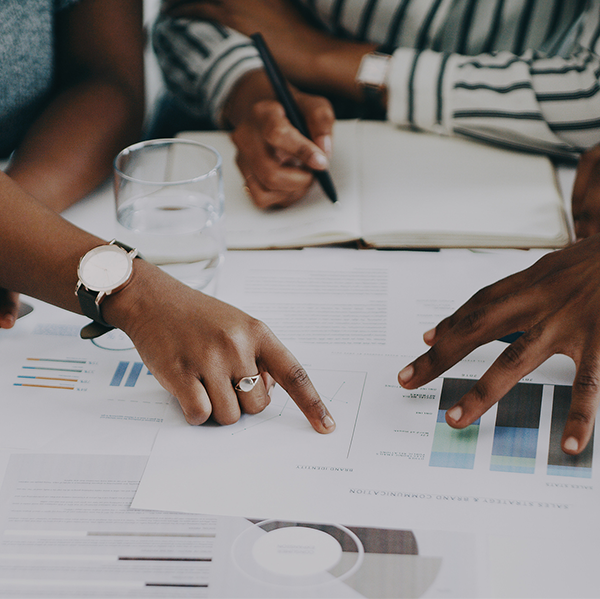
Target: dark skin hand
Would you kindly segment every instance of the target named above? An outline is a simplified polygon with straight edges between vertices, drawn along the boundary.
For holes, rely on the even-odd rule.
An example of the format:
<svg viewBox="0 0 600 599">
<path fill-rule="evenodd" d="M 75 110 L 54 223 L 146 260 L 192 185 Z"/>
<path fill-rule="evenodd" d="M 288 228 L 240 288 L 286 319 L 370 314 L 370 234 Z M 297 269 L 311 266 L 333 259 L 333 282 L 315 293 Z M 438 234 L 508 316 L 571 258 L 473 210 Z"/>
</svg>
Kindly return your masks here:
<svg viewBox="0 0 600 599">
<path fill-rule="evenodd" d="M 350 42 L 330 35 L 308 22 L 293 4 L 286 0 L 164 0 L 161 9 L 170 16 L 215 21 L 246 35 L 262 33 L 282 73 L 292 85 L 292 92 L 307 123 L 312 141 L 302 136 L 287 119 L 282 106 L 276 101 L 272 87 L 262 70 L 246 74 L 234 87 L 225 105 L 222 121 L 232 129 L 232 138 L 238 149 L 237 162 L 245 181 L 248 194 L 259 208 L 287 207 L 304 197 L 314 179 L 312 171 L 327 169 L 332 149 L 332 130 L 335 116 L 331 104 L 322 94 L 343 96 L 359 102 L 364 98 L 354 81 L 362 56 L 375 48 L 374 44 Z"/>
<path fill-rule="evenodd" d="M 223 118 L 232 129 L 232 138 L 238 150 L 236 160 L 239 168 L 246 182 L 248 192 L 255 204 L 261 208 L 282 207 L 289 206 L 304 196 L 314 180 L 313 170 L 322 170 L 328 168 L 328 156 L 331 152 L 334 113 L 329 101 L 322 97 L 306 94 L 293 89 L 297 104 L 304 116 L 313 141 L 305 137 L 290 123 L 281 104 L 275 100 L 272 86 L 262 69 L 248 74 L 235 86 L 224 110 Z"/>
<path fill-rule="evenodd" d="M 455 428 L 464 428 L 473 422 L 504 396 L 517 382 L 554 354 L 563 354 L 572 358 L 576 366 L 570 411 L 562 439 L 563 452 L 575 455 L 584 449 L 591 436 L 600 398 L 600 235 L 595 235 L 568 248 L 548 254 L 528 269 L 508 277 L 481 290 L 453 314 L 424 335 L 424 340 L 432 348 L 401 371 L 397 379 L 404 388 L 415 389 L 434 379 L 478 347 L 515 331 L 524 331 L 523 335 L 507 347 L 471 390 L 446 413 L 447 424 Z"/>
<path fill-rule="evenodd" d="M 600 144 L 582 154 L 579 161 L 572 193 L 572 212 L 575 225 L 575 232 L 578 239 L 585 238 L 600 232 Z"/>
<path fill-rule="evenodd" d="M 144 260 L 136 260 L 130 282 L 120 291 L 106 297 L 102 304 L 102 314 L 106 321 L 124 331 L 132 340 L 142 359 L 162 386 L 177 398 L 189 424 L 201 424 L 211 417 L 220 424 L 229 424 L 238 420 L 242 412 L 255 414 L 270 403 L 267 391 L 271 380 L 278 382 L 303 411 L 313 428 L 320 433 L 331 433 L 335 428 L 335 424 L 304 369 L 266 325 L 235 308 L 190 288 Z M 106 242 L 76 227 L 26 193 L 7 176 L 0 171 L 0 210 L 4 216 L 0 221 L 0 286 L 23 293 L 77 313 L 82 313 L 75 293 L 78 261 L 87 251 Z M 241 378 L 261 374 L 256 386 L 249 392 L 236 391 L 235 386 Z"/>
</svg>

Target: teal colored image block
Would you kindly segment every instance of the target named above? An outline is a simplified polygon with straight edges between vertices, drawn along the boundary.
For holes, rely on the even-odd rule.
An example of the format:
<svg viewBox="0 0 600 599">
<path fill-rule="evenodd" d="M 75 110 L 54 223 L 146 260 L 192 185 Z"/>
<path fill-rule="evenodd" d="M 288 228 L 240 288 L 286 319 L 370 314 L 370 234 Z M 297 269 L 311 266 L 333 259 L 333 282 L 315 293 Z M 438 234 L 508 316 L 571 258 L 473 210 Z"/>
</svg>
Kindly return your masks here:
<svg viewBox="0 0 600 599">
<path fill-rule="evenodd" d="M 429 466 L 461 468 L 472 469 L 474 464 L 477 443 L 479 431 L 479 424 L 473 424 L 464 429 L 458 430 L 452 428 L 444 422 L 438 422 L 436 425 Z"/>
</svg>

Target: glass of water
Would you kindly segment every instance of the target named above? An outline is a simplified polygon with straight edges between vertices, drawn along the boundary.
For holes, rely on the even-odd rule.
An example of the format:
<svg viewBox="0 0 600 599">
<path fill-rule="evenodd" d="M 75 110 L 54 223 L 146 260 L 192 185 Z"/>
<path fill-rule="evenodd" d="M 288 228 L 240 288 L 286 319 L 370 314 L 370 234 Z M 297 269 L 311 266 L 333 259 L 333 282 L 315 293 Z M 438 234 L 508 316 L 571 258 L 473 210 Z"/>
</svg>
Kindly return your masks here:
<svg viewBox="0 0 600 599">
<path fill-rule="evenodd" d="M 121 151 L 114 161 L 117 223 L 117 239 L 137 249 L 145 259 L 155 264 L 171 275 L 195 289 L 204 289 L 213 278 L 224 257 L 225 247 L 223 224 L 224 205 L 221 156 L 215 149 L 194 141 L 182 139 L 156 139 L 135 144 Z"/>
</svg>

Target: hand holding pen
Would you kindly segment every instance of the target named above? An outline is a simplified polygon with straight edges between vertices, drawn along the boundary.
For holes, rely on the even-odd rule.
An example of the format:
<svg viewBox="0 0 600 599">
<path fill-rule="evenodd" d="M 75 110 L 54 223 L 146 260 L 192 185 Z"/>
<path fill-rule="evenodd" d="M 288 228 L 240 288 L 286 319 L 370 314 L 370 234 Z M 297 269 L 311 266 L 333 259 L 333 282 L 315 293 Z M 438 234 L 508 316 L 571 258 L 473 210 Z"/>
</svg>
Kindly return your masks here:
<svg viewBox="0 0 600 599">
<path fill-rule="evenodd" d="M 224 119 L 232 128 L 232 138 L 238 149 L 237 162 L 253 201 L 261 208 L 289 206 L 303 197 L 314 182 L 314 173 L 328 168 L 328 157 L 331 151 L 331 140 L 334 118 L 333 110 L 328 100 L 322 97 L 308 94 L 292 89 L 293 96 L 299 109 L 305 120 L 310 137 L 303 135 L 290 121 L 281 102 L 277 99 L 274 88 L 265 70 L 259 69 L 249 73 L 233 88 L 224 110 Z"/>
</svg>

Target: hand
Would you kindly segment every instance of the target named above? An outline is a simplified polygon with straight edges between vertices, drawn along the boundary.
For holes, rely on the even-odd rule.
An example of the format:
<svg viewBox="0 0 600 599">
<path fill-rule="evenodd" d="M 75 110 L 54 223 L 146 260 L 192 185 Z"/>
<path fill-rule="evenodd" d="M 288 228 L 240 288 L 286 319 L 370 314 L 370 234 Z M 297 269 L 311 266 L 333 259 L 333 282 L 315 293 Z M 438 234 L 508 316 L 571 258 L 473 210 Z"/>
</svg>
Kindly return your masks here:
<svg viewBox="0 0 600 599">
<path fill-rule="evenodd" d="M 246 76 L 234 89 L 226 107 L 224 116 L 233 127 L 232 138 L 238 150 L 236 161 L 245 180 L 248 192 L 254 202 L 261 208 L 289 206 L 303 197 L 313 182 L 313 170 L 322 170 L 328 168 L 328 157 L 331 152 L 331 137 L 335 113 L 327 99 L 293 90 L 299 108 L 305 118 L 313 142 L 302 135 L 287 119 L 283 106 L 273 98 L 274 92 L 263 71 L 255 71 Z"/>
<path fill-rule="evenodd" d="M 578 239 L 585 238 L 600 232 L 600 144 L 581 155 L 577 169 L 572 195 L 572 210 L 575 226 L 575 232 Z"/>
<path fill-rule="evenodd" d="M 161 385 L 178 399 L 186 419 L 191 424 L 201 424 L 211 416 L 220 424 L 231 424 L 238 420 L 242 412 L 253 414 L 261 412 L 269 403 L 268 388 L 273 379 L 285 389 L 303 412 L 315 430 L 321 433 L 330 433 L 336 428 L 334 422 L 315 390 L 304 369 L 265 325 L 233 307 L 185 286 L 148 263 L 137 261 L 133 282 L 103 303 L 105 318 L 121 327 L 131 338 L 143 361 Z M 262 374 L 253 390 L 246 392 L 233 389 L 242 377 Z"/>
<path fill-rule="evenodd" d="M 18 316 L 19 308 L 19 294 L 0 287 L 0 328 L 9 329 L 13 327 Z"/>
<path fill-rule="evenodd" d="M 431 381 L 479 346 L 516 331 L 525 331 L 522 336 L 506 348 L 494 363 L 474 386 L 446 415 L 447 424 L 455 428 L 464 428 L 473 422 L 504 396 L 518 381 L 554 354 L 565 354 L 573 359 L 577 368 L 573 386 L 571 407 L 562 438 L 562 448 L 568 454 L 578 454 L 585 448 L 591 436 L 600 398 L 600 235 L 596 235 L 563 250 L 546 255 L 531 267 L 481 290 L 453 314 L 423 336 L 431 349 L 401 371 L 398 378 L 403 387 L 413 389 Z"/>
</svg>

